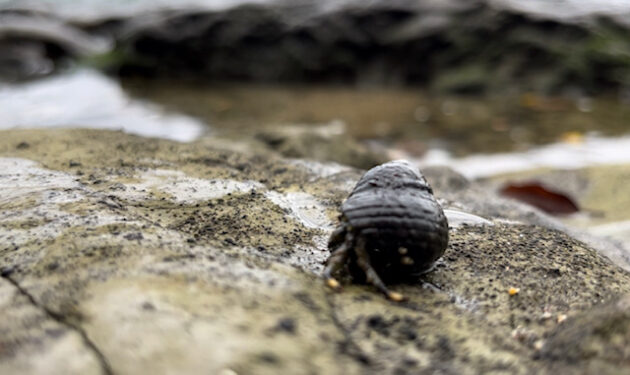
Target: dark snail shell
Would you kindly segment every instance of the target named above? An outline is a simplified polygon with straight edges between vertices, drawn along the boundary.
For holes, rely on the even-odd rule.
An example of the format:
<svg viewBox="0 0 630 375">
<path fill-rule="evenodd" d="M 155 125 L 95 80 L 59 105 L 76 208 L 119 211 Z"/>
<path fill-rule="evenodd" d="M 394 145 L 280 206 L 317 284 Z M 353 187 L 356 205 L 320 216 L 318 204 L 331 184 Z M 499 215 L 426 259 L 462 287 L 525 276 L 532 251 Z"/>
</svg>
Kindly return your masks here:
<svg viewBox="0 0 630 375">
<path fill-rule="evenodd" d="M 371 282 L 365 265 L 357 264 L 361 246 L 367 254 L 369 265 L 383 281 L 398 280 L 425 272 L 430 269 L 436 260 L 443 255 L 448 243 L 448 223 L 441 207 L 434 197 L 432 189 L 417 168 L 405 161 L 394 161 L 373 168 L 363 175 L 341 208 L 341 218 L 339 227 L 333 234 L 329 242 L 329 249 L 333 252 L 329 261 L 329 273 L 342 267 L 335 264 L 342 255 L 334 255 L 338 251 L 347 251 L 346 248 L 353 249 L 343 261 L 349 265 L 353 276 L 363 275 Z"/>
</svg>

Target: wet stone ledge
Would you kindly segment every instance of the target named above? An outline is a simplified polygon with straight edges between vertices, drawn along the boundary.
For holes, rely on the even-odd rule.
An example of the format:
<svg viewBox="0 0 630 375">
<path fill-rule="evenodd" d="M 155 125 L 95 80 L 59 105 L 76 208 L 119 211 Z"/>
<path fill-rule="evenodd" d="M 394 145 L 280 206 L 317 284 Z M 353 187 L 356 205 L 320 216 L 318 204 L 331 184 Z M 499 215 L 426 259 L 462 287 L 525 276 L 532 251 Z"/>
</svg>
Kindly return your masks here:
<svg viewBox="0 0 630 375">
<path fill-rule="evenodd" d="M 34 77 L 56 71 L 76 60 L 125 76 L 161 78 L 184 78 L 196 81 L 320 82 L 377 85 L 414 85 L 445 93 L 511 93 L 515 90 L 543 92 L 581 92 L 587 95 L 624 92 L 630 85 L 630 72 L 627 17 L 623 15 L 584 15 L 566 16 L 560 12 L 535 13 L 506 6 L 504 1 L 481 0 L 469 1 L 374 1 L 367 4 L 358 1 L 324 2 L 307 0 L 295 3 L 286 1 L 241 5 L 218 10 L 198 8 L 171 10 L 151 8 L 129 14 L 94 16 L 89 20 L 67 20 L 38 9 L 0 10 L 0 18 L 5 20 L 0 30 L 0 55 L 0 75 L 4 77 Z"/>
<path fill-rule="evenodd" d="M 331 293 L 318 277 L 327 256 L 326 240 L 336 222 L 338 207 L 362 172 L 342 165 L 285 159 L 238 143 L 206 138 L 187 144 L 98 130 L 13 130 L 0 133 L 0 265 L 0 302 L 5 319 L 0 323 L 0 373 L 36 374 L 45 369 L 62 373 L 199 373 L 236 374 L 259 373 L 332 374 L 423 373 L 469 374 L 488 373 L 532 374 L 574 373 L 587 368 L 602 374 L 627 374 L 630 319 L 625 308 L 630 290 L 630 274 L 591 248 L 556 229 L 540 217 L 489 195 L 474 197 L 475 184 L 444 168 L 432 168 L 427 174 L 442 204 L 454 213 L 450 245 L 435 270 L 415 282 L 391 286 L 410 298 L 401 304 L 386 300 L 371 287 L 346 281 L 342 293 Z"/>
</svg>

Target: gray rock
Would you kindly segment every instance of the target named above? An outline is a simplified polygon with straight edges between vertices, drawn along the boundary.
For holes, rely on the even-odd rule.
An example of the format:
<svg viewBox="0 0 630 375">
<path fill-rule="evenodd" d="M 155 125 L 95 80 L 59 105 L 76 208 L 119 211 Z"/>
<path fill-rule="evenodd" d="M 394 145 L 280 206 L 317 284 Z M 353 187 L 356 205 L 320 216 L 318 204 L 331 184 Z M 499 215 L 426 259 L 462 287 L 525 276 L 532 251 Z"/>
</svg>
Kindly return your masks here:
<svg viewBox="0 0 630 375">
<path fill-rule="evenodd" d="M 0 52 L 13 51 L 15 42 L 24 42 L 28 52 L 21 52 L 5 62 L 0 61 L 0 68 L 28 76 L 34 76 L 66 60 L 74 60 L 89 51 L 91 64 L 124 75 L 158 77 L 181 77 L 190 79 L 277 82 L 319 82 L 424 86 L 435 91 L 454 93 L 511 92 L 515 90 L 547 92 L 617 92 L 630 86 L 630 65 L 628 61 L 628 20 L 624 15 L 577 14 L 568 16 L 565 12 L 538 12 L 508 5 L 508 1 L 486 0 L 464 1 L 318 1 L 276 1 L 218 9 L 201 6 L 166 10 L 149 2 L 123 12 L 107 11 L 82 19 L 76 15 L 65 18 L 25 6 L 15 6 L 0 10 L 5 26 L 0 26 L 0 39 L 5 39 L 9 31 L 9 48 L 0 43 Z M 105 40 L 115 40 L 116 49 L 110 52 Z"/>
<path fill-rule="evenodd" d="M 475 203 L 472 195 L 462 208 L 492 206 L 494 211 L 471 211 L 488 219 L 452 229 L 449 247 L 433 272 L 415 282 L 391 286 L 408 297 L 406 303 L 391 303 L 370 287 L 345 281 L 342 293 L 332 293 L 318 277 L 328 253 L 325 242 L 335 223 L 339 205 L 360 175 L 360 171 L 330 164 L 283 159 L 263 151 L 247 151 L 247 146 L 210 138 L 186 144 L 97 130 L 3 130 L 0 139 L 0 262 L 0 303 L 9 316 L 0 323 L 0 370 L 4 373 L 41 373 L 42 368 L 60 373 L 325 373 L 329 374 L 414 373 L 563 373 L 574 369 L 570 351 L 557 350 L 567 339 L 558 332 L 593 309 L 615 315 L 618 308 L 605 303 L 630 292 L 630 275 L 584 244 L 563 233 L 528 221 L 528 214 L 507 213 L 488 196 Z M 619 342 L 583 329 L 602 348 L 580 361 L 606 375 L 628 370 L 626 361 L 611 362 L 605 353 L 619 348 Z M 427 171 L 447 209 L 459 208 L 445 197 L 474 189 L 473 184 L 445 170 Z M 496 218 L 513 216 L 522 218 L 520 225 Z"/>
<path fill-rule="evenodd" d="M 128 22 L 119 39 L 119 49 L 124 56 L 117 70 L 124 75 L 202 77 L 208 80 L 235 80 L 301 82 L 321 82 L 400 85 L 404 84 L 421 85 L 440 92 L 461 93 L 477 93 L 487 91 L 511 92 L 518 89 L 547 92 L 564 90 L 603 91 L 627 87 L 630 83 L 630 67 L 626 58 L 628 49 L 618 50 L 618 46 L 627 44 L 627 26 L 613 17 L 556 17 L 551 14 L 531 14 L 490 1 L 438 2 L 425 0 L 413 2 L 374 1 L 368 4 L 350 1 L 338 6 L 323 6 L 318 2 L 301 2 L 297 5 L 244 5 L 221 11 L 194 11 L 138 17 Z"/>
<path fill-rule="evenodd" d="M 625 295 L 605 305 L 596 307 L 569 319 L 555 330 L 550 336 L 542 350 L 541 357 L 550 360 L 551 367 L 566 369 L 568 367 L 576 372 L 591 373 L 615 373 L 622 374 L 628 371 L 627 364 L 630 360 L 630 353 L 628 349 L 630 345 L 630 295 Z"/>
<path fill-rule="evenodd" d="M 0 12 L 0 79 L 12 81 L 46 75 L 57 69 L 69 60 L 108 52 L 112 47 L 112 43 L 107 40 L 88 33 L 61 20 L 41 14 L 25 14 L 6 12 Z"/>
</svg>

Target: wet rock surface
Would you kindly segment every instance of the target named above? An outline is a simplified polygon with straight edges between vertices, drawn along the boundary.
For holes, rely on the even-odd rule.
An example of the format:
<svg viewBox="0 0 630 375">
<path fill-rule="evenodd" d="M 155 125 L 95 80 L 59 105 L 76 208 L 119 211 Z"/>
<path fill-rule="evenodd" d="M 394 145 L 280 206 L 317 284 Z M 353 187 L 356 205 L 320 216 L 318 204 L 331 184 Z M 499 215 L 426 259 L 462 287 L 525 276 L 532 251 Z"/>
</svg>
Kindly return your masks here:
<svg viewBox="0 0 630 375">
<path fill-rule="evenodd" d="M 127 32 L 120 40 L 120 50 L 130 58 L 119 67 L 122 74 L 158 76 L 185 76 L 193 73 L 209 79 L 232 80 L 365 83 L 372 84 L 410 84 L 427 86 L 439 92 L 473 93 L 519 88 L 524 90 L 553 91 L 577 87 L 587 91 L 607 90 L 627 86 L 630 82 L 630 67 L 627 63 L 627 49 L 624 53 L 614 46 L 626 40 L 626 27 L 611 19 L 564 19 L 524 13 L 484 1 L 466 2 L 372 2 L 369 6 L 354 4 L 323 12 L 316 3 L 292 7 L 286 6 L 246 5 L 222 12 L 179 14 L 148 22 L 131 23 Z"/>
<path fill-rule="evenodd" d="M 145 10 L 131 16 L 106 14 L 83 22 L 70 20 L 60 35 L 59 28 L 50 28 L 49 35 L 31 34 L 37 45 L 16 57 L 19 61 L 5 65 L 27 73 L 38 60 L 30 55 L 43 55 L 34 48 L 42 44 L 64 56 L 72 57 L 79 33 L 115 41 L 114 50 L 105 49 L 91 60 L 97 65 L 126 76 L 183 77 L 192 79 L 282 82 L 321 82 L 400 85 L 404 84 L 421 85 L 440 92 L 459 93 L 502 92 L 518 89 L 551 92 L 577 89 L 587 93 L 616 91 L 630 86 L 627 40 L 627 20 L 624 16 L 574 15 L 529 12 L 507 6 L 505 1 L 472 1 L 368 2 L 273 2 L 243 5 L 217 10 L 198 8 L 171 10 Z M 10 33 L 0 37 L 11 49 L 19 35 Z"/>
<path fill-rule="evenodd" d="M 83 57 L 106 53 L 113 47 L 107 39 L 98 37 L 51 15 L 7 11 L 0 11 L 0 79 L 6 81 L 16 81 L 43 76 L 70 65 L 73 60 Z"/>
<path fill-rule="evenodd" d="M 557 367 L 571 366 L 573 371 L 582 371 L 588 373 L 622 373 L 627 371 L 625 364 L 630 360 L 630 353 L 628 349 L 630 345 L 630 295 L 625 295 L 605 305 L 593 308 L 567 321 L 566 326 L 553 333 L 543 349 L 541 356 L 558 362 Z"/>
<path fill-rule="evenodd" d="M 565 89 L 579 81 L 587 91 L 627 85 L 628 67 L 626 60 L 612 45 L 624 39 L 624 27 L 609 19 L 601 22 L 593 19 L 591 27 L 572 20 L 526 14 L 483 1 L 438 3 L 426 2 L 378 2 L 365 6 L 355 4 L 323 12 L 316 4 L 302 4 L 298 7 L 280 6 L 276 7 L 248 5 L 218 13 L 176 15 L 153 22 L 131 25 L 128 34 L 121 39 L 122 50 L 133 58 L 143 60 L 144 64 L 122 63 L 122 73 L 158 75 L 183 75 L 194 72 L 211 79 L 243 79 L 261 81 L 319 81 L 425 85 L 439 91 L 465 93 L 518 87 L 543 91 Z M 606 69 L 616 69 L 617 75 L 602 73 Z M 575 59 L 581 61 L 577 66 L 571 62 Z"/>
<path fill-rule="evenodd" d="M 474 184 L 442 168 L 425 172 L 444 206 L 483 216 L 488 220 L 469 220 L 452 229 L 450 245 L 434 270 L 418 281 L 391 286 L 409 298 L 405 303 L 391 303 L 370 287 L 348 282 L 340 294 L 328 291 L 318 277 L 328 253 L 325 240 L 336 223 L 337 209 L 360 175 L 360 171 L 338 165 L 280 158 L 235 142 L 205 139 L 189 144 L 142 138 L 117 132 L 89 130 L 4 130 L 0 139 L 0 206 L 0 303 L 5 319 L 0 324 L 0 369 L 2 373 L 39 373 L 43 367 L 62 373 L 315 373 L 509 373 L 520 374 L 577 372 L 573 358 L 605 375 L 628 371 L 625 310 L 620 307 L 630 290 L 630 275 L 583 243 L 529 219 L 527 214 L 501 212 L 509 208 L 483 198 L 475 207 L 473 195 L 458 206 L 456 195 L 474 188 Z M 495 219 L 508 216 L 519 217 L 519 224 Z M 497 212 L 475 210 L 485 204 Z M 566 345 L 578 338 L 579 346 Z"/>
<path fill-rule="evenodd" d="M 485 212 L 495 216 L 500 212 L 513 214 L 501 217 L 510 220 L 525 220 L 564 231 L 594 247 L 625 269 L 630 271 L 630 252 L 627 239 L 629 234 L 628 223 L 624 214 L 628 205 L 627 194 L 624 194 L 623 187 L 627 186 L 630 177 L 627 164 L 591 167 L 576 169 L 535 169 L 528 171 L 497 176 L 479 181 L 474 189 L 469 189 L 461 195 L 454 197 L 459 203 L 469 201 L 464 196 L 474 194 L 480 196 L 489 192 L 499 192 L 502 187 L 510 184 L 533 183 L 556 190 L 578 203 L 580 212 L 572 215 L 557 216 L 555 220 L 526 205 L 513 200 L 504 200 L 502 204 L 505 208 L 492 212 L 492 205 L 476 208 L 476 212 Z M 521 207 L 516 210 L 505 209 L 509 205 L 517 205 Z M 523 214 L 529 218 L 523 219 Z M 444 182 L 444 178 L 438 182 Z"/>
</svg>

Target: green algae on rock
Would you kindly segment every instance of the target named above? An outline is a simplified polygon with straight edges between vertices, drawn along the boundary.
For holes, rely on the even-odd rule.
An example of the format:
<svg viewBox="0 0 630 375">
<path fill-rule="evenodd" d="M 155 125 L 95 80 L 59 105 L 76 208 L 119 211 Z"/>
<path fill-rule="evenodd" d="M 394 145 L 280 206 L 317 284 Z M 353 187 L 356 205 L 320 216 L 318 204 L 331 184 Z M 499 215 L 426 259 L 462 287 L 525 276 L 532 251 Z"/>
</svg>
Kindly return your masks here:
<svg viewBox="0 0 630 375">
<path fill-rule="evenodd" d="M 584 244 L 559 231 L 547 229 L 535 217 L 514 207 L 485 196 L 464 195 L 476 185 L 444 169 L 433 168 L 427 176 L 446 208 L 467 208 L 491 221 L 493 225 L 459 226 L 451 231 L 452 242 L 435 269 L 423 279 L 397 286 L 410 299 L 401 305 L 388 302 L 366 285 L 349 284 L 341 294 L 330 293 L 319 277 L 327 254 L 325 239 L 334 226 L 338 207 L 361 174 L 356 170 L 284 158 L 246 144 L 208 138 L 189 144 L 137 137 L 118 132 L 90 130 L 10 130 L 0 136 L 0 187 L 0 251 L 2 303 L 12 320 L 0 324 L 4 339 L 0 339 L 0 370 L 7 373 L 38 373 L 42 366 L 63 373 L 237 373 L 356 374 L 437 372 L 467 374 L 498 372 L 521 374 L 570 372 L 569 353 L 555 350 L 563 326 L 593 309 L 615 312 L 604 303 L 630 291 L 630 275 Z M 599 350 L 585 364 L 609 363 Z M 597 344 L 613 350 L 618 343 L 600 339 Z M 523 224 L 510 224 L 495 218 L 517 217 Z M 615 368 L 599 365 L 602 374 L 614 374 Z M 30 325 L 20 323 L 33 319 L 43 323 Z M 567 315 L 567 320 L 559 325 L 557 317 Z M 511 286 L 521 291 L 510 297 Z"/>
</svg>

